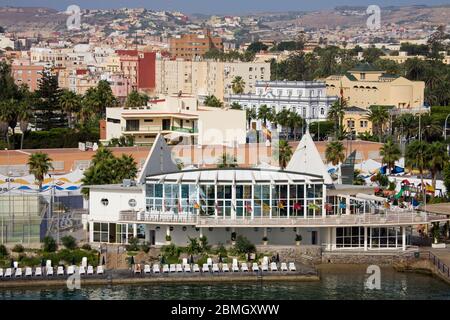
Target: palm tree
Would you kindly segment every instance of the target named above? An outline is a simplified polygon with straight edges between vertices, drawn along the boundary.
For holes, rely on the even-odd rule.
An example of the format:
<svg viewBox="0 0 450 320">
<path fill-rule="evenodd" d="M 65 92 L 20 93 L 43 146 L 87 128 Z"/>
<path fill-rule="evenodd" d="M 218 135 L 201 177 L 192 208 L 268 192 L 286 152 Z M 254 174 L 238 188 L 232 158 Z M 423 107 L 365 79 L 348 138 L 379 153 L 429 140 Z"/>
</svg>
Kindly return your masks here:
<svg viewBox="0 0 450 320">
<path fill-rule="evenodd" d="M 375 132 L 377 133 L 380 143 L 383 133 L 383 129 L 384 125 L 389 119 L 389 113 L 386 108 L 384 108 L 381 106 L 374 106 L 370 108 L 370 109 L 367 116 L 367 120 L 371 121 Z"/>
<path fill-rule="evenodd" d="M 284 109 L 279 112 L 278 112 L 276 116 L 277 122 L 281 126 L 283 130 L 289 126 L 289 123 L 290 111 L 286 109 Z"/>
<path fill-rule="evenodd" d="M 22 133 L 21 136 L 21 142 L 20 149 L 23 149 L 24 136 L 29 126 L 29 122 L 32 116 L 31 111 L 27 103 L 23 102 L 20 106 L 18 112 L 18 116 L 19 126 Z"/>
<path fill-rule="evenodd" d="M 217 163 L 217 167 L 222 169 L 223 168 L 234 168 L 238 166 L 237 163 L 237 159 L 233 156 L 229 154 L 225 153 L 223 153 L 219 158 Z"/>
<path fill-rule="evenodd" d="M 337 165 L 341 163 L 345 160 L 345 148 L 342 142 L 338 141 L 333 141 L 329 143 L 328 143 L 325 156 L 328 163 L 332 163 L 333 165 Z"/>
<path fill-rule="evenodd" d="M 243 108 L 239 103 L 235 102 L 233 102 L 230 106 L 231 109 L 236 110 L 242 110 Z"/>
<path fill-rule="evenodd" d="M 206 106 L 219 108 L 223 107 L 223 102 L 218 99 L 218 98 L 213 95 L 208 95 L 204 100 L 204 105 Z"/>
<path fill-rule="evenodd" d="M 278 159 L 281 170 L 284 170 L 287 166 L 291 158 L 292 158 L 293 152 L 292 148 L 286 140 L 280 140 L 278 144 L 277 152 L 274 154 L 278 153 Z"/>
<path fill-rule="evenodd" d="M 289 115 L 289 119 L 288 121 L 290 129 L 295 141 L 297 135 L 296 132 L 297 129 L 302 127 L 304 122 L 303 123 L 303 118 L 295 112 L 291 111 Z"/>
<path fill-rule="evenodd" d="M 96 166 L 95 165 L 100 163 L 114 158 L 114 156 L 111 150 L 107 148 L 103 147 L 100 147 L 96 152 L 92 159 L 92 165 Z"/>
<path fill-rule="evenodd" d="M 251 122 L 257 118 L 257 114 L 255 108 L 246 108 L 246 117 L 248 124 L 248 130 L 251 130 Z"/>
<path fill-rule="evenodd" d="M 90 107 L 88 106 L 83 106 L 77 114 L 78 121 L 82 124 L 86 123 L 94 114 L 94 113 Z"/>
<path fill-rule="evenodd" d="M 421 185 L 423 189 L 423 172 L 427 164 L 427 143 L 423 141 L 415 140 L 408 145 L 405 154 L 405 165 L 411 170 L 416 167 L 419 171 L 421 176 Z"/>
<path fill-rule="evenodd" d="M 53 167 L 51 163 L 52 159 L 49 158 L 48 154 L 47 154 L 39 152 L 32 154 L 29 158 L 28 163 L 27 163 L 29 167 L 29 173 L 34 175 L 37 182 L 38 182 L 39 187 L 40 191 L 42 188 L 42 184 L 45 176 Z"/>
<path fill-rule="evenodd" d="M 335 135 L 337 136 L 339 131 L 343 128 L 343 120 L 345 115 L 346 105 L 346 100 L 344 99 L 340 99 L 331 105 L 331 106 L 328 112 L 328 118 L 330 121 L 334 121 L 335 125 Z"/>
<path fill-rule="evenodd" d="M 271 109 L 266 105 L 261 105 L 259 108 L 257 118 L 258 116 L 258 119 L 263 121 L 264 128 L 265 127 L 267 127 L 267 119 L 269 116 L 271 112 Z"/>
<path fill-rule="evenodd" d="M 79 96 L 75 93 L 69 90 L 63 90 L 59 100 L 59 103 L 62 110 L 66 113 L 68 121 L 68 124 L 69 128 L 72 128 L 72 124 L 73 116 L 74 113 L 79 111 L 81 107 L 81 97 Z"/>
<path fill-rule="evenodd" d="M 382 162 L 387 165 L 389 172 L 394 168 L 395 164 L 395 162 L 399 160 L 401 156 L 401 152 L 399 146 L 393 142 L 391 138 L 389 138 L 387 142 L 380 148 L 380 154 L 382 157 Z"/>
<path fill-rule="evenodd" d="M 270 113 L 268 115 L 267 119 L 271 124 L 275 129 L 278 125 L 278 121 L 277 114 L 275 107 L 272 107 Z"/>
<path fill-rule="evenodd" d="M 439 172 L 442 172 L 445 166 L 449 162 L 449 158 L 446 144 L 437 141 L 429 145 L 427 154 L 428 162 L 428 166 L 430 170 L 432 177 L 432 185 L 435 191 L 436 185 L 436 178 Z"/>
<path fill-rule="evenodd" d="M 232 89 L 234 94 L 243 94 L 244 92 L 245 87 L 245 83 L 242 77 L 240 76 L 236 76 L 232 81 Z"/>
<path fill-rule="evenodd" d="M 144 106 L 148 103 L 149 99 L 149 97 L 148 96 L 144 94 L 140 94 L 140 93 L 136 91 L 132 91 L 127 97 L 126 103 L 126 107 L 129 108 L 136 108 Z"/>
<path fill-rule="evenodd" d="M 398 136 L 402 136 L 403 137 L 408 141 L 409 141 L 411 137 L 415 136 L 417 133 L 417 122 L 415 117 L 411 114 L 404 114 L 397 118 L 394 123 Z"/>
<path fill-rule="evenodd" d="M 133 156 L 123 154 L 119 159 L 119 163 L 118 174 L 119 178 L 128 179 L 135 179 L 137 175 L 138 170 L 137 169 L 137 164 L 134 159 Z"/>
<path fill-rule="evenodd" d="M 6 137 L 6 139 L 8 147 L 9 147 L 9 131 L 8 112 L 8 106 L 5 101 L 0 101 L 0 131 L 3 137 Z"/>
<path fill-rule="evenodd" d="M 434 118 L 431 117 L 431 115 L 425 115 L 421 116 L 421 134 L 424 140 L 430 142 L 441 136 L 442 132 L 442 127 L 438 120 Z"/>
</svg>

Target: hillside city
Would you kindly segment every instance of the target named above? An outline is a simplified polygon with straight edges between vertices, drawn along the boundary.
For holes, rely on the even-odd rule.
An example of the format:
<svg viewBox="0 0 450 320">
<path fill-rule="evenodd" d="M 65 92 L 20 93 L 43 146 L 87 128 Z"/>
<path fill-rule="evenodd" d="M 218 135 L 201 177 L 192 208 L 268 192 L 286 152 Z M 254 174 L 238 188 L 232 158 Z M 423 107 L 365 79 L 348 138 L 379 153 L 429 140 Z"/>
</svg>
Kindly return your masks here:
<svg viewBox="0 0 450 320">
<path fill-rule="evenodd" d="M 200 273 L 255 272 L 287 272 L 300 279 L 318 279 L 317 264 L 384 262 L 409 270 L 416 268 L 418 259 L 429 261 L 431 272 L 449 283 L 450 188 L 450 6 L 382 6 L 380 28 L 369 28 L 367 7 L 343 6 L 330 10 L 219 15 L 193 14 L 145 9 L 80 9 L 80 25 L 72 25 L 74 13 L 45 8 L 0 7 L 0 217 L 1 221 L 0 272 L 7 269 L 11 278 L 22 277 L 22 271 L 45 267 L 63 275 L 73 274 L 80 264 L 101 280 L 120 269 L 139 275 Z"/>
</svg>

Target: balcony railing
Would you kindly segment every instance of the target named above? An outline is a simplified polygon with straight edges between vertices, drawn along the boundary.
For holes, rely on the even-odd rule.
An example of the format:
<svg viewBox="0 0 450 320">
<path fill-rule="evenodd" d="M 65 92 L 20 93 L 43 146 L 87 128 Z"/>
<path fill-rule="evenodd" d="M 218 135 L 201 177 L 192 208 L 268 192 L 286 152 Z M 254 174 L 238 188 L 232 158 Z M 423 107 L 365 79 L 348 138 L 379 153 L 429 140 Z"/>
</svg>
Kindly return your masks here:
<svg viewBox="0 0 450 320">
<path fill-rule="evenodd" d="M 171 128 L 172 131 L 187 133 L 192 133 L 190 134 L 198 133 L 198 129 L 196 128 L 184 128 L 173 126 Z"/>
<path fill-rule="evenodd" d="M 279 226 L 294 227 L 298 226 L 313 227 L 348 226 L 409 225 L 427 224 L 433 222 L 450 220 L 447 216 L 430 214 L 425 213 L 407 212 L 400 213 L 396 212 L 389 212 L 385 214 L 364 214 L 334 215 L 323 217 L 271 217 L 233 217 L 200 216 L 190 213 L 177 214 L 169 212 L 167 213 L 155 211 L 149 212 L 130 212 L 126 211 L 120 213 L 120 220 L 128 222 L 154 223 L 171 224 L 187 224 L 208 227 L 220 226 L 224 227 L 231 226 L 253 227 L 260 226 Z"/>
</svg>

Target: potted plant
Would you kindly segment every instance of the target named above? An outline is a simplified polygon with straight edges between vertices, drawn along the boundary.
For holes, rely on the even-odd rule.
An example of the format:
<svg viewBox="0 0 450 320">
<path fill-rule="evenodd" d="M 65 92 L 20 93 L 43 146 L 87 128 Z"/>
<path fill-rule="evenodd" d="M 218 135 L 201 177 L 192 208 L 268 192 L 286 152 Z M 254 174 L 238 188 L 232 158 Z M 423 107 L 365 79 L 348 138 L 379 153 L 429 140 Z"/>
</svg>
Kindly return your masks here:
<svg viewBox="0 0 450 320">
<path fill-rule="evenodd" d="M 268 237 L 266 236 L 264 237 L 263 237 L 262 241 L 263 239 L 263 245 L 267 246 L 268 242 Z"/>
<path fill-rule="evenodd" d="M 167 245 L 171 244 L 172 238 L 170 235 L 166 235 L 165 240 L 166 238 L 166 243 Z"/>
<path fill-rule="evenodd" d="M 302 236 L 300 234 L 296 234 L 295 241 L 296 241 L 296 245 L 299 246 L 300 246 L 302 240 Z"/>
</svg>

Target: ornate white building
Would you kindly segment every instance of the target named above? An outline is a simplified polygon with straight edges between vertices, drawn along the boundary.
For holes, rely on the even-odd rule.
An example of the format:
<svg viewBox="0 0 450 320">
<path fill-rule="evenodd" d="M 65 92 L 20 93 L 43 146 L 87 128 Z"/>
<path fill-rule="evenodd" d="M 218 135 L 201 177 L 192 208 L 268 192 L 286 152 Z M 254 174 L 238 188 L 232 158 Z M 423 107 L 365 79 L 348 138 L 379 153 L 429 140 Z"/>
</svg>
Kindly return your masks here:
<svg viewBox="0 0 450 320">
<path fill-rule="evenodd" d="M 250 94 L 234 95 L 227 96 L 230 104 L 235 103 L 239 103 L 244 109 L 251 108 L 258 110 L 261 105 L 266 105 L 270 108 L 275 108 L 277 112 L 286 109 L 297 112 L 300 116 L 308 122 L 323 121 L 327 119 L 328 111 L 330 107 L 338 98 L 337 96 L 328 96 L 325 82 L 317 81 L 257 81 L 255 87 L 255 93 Z"/>
</svg>

